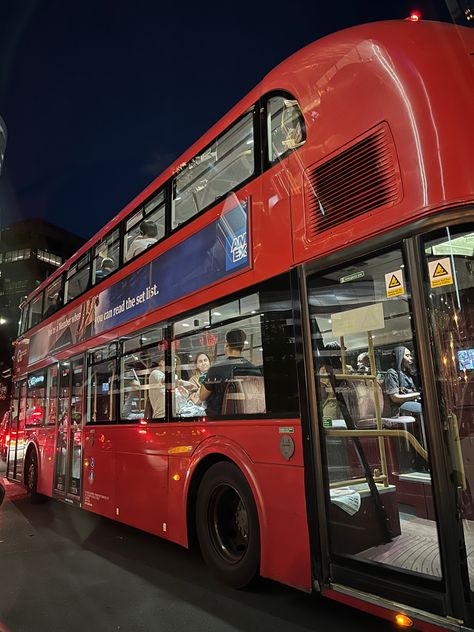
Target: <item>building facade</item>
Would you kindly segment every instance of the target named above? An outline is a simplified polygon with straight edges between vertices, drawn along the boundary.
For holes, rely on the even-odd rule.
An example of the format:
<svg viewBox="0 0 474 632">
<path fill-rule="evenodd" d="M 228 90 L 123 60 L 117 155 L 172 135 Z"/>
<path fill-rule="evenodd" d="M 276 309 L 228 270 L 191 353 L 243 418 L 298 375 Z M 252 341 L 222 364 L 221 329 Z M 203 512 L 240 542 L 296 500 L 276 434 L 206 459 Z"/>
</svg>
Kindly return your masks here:
<svg viewBox="0 0 474 632">
<path fill-rule="evenodd" d="M 55 270 L 85 242 L 82 238 L 40 219 L 31 219 L 16 222 L 0 230 L 0 415 L 8 408 L 10 377 L 12 362 L 12 344 L 17 336 L 20 315 L 19 306 L 23 298 L 27 295 Z"/>
</svg>

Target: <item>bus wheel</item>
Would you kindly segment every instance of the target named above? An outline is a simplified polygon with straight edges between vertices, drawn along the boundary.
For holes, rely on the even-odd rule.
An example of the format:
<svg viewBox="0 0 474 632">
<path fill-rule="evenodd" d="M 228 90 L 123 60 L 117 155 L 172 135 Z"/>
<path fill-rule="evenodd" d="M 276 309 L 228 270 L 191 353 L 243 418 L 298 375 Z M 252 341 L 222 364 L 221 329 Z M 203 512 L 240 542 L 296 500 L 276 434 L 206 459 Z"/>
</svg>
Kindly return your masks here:
<svg viewBox="0 0 474 632">
<path fill-rule="evenodd" d="M 27 492 L 30 497 L 32 503 L 36 503 L 40 502 L 43 497 L 37 492 L 38 474 L 38 466 L 36 453 L 32 450 L 28 458 L 26 470 L 26 482 Z"/>
<path fill-rule="evenodd" d="M 219 462 L 211 467 L 204 476 L 198 491 L 196 510 L 196 525 L 199 544 L 205 561 L 222 581 L 235 588 L 242 588 L 248 585 L 258 574 L 260 558 L 260 535 L 257 510 L 251 490 L 243 474 L 234 464 L 227 462 Z"/>
</svg>

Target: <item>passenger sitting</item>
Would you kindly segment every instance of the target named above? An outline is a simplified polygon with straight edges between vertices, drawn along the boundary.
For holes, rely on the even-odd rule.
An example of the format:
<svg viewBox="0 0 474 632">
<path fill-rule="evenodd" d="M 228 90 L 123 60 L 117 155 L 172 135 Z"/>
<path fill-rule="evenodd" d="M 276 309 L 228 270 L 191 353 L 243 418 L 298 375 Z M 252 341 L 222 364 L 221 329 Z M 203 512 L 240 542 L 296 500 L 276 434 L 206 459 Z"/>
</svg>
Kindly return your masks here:
<svg viewBox="0 0 474 632">
<path fill-rule="evenodd" d="M 96 280 L 102 279 L 106 277 L 115 270 L 116 266 L 114 260 L 110 257 L 106 257 L 102 259 L 100 266 L 96 271 Z"/>
<path fill-rule="evenodd" d="M 158 229 L 155 223 L 149 220 L 145 220 L 140 223 L 140 233 L 134 239 L 130 245 L 127 255 L 127 259 L 131 259 L 147 249 L 152 245 L 157 242 Z"/>
<path fill-rule="evenodd" d="M 384 386 L 384 390 L 389 399 L 390 411 L 390 417 L 406 414 L 421 414 L 422 408 L 420 401 L 420 394 L 417 390 L 410 374 L 412 372 L 413 358 L 409 349 L 404 346 L 396 346 L 393 351 L 394 366 L 388 370 L 385 376 Z"/>
<path fill-rule="evenodd" d="M 233 379 L 235 369 L 244 370 L 247 368 L 256 369 L 254 365 L 243 357 L 242 354 L 246 339 L 246 335 L 244 331 L 240 329 L 234 329 L 228 331 L 226 335 L 224 347 L 225 358 L 210 368 L 202 383 L 199 393 L 199 400 L 207 402 L 206 409 L 206 413 L 210 418 L 221 417 L 226 383 Z"/>
<path fill-rule="evenodd" d="M 357 374 L 370 374 L 371 371 L 369 353 L 366 351 L 359 354 L 357 358 Z"/>
<path fill-rule="evenodd" d="M 51 315 L 53 314 L 59 309 L 60 305 L 60 300 L 59 293 L 57 293 L 47 297 L 48 299 L 48 306 L 45 312 L 44 317 L 46 318 Z"/>
<path fill-rule="evenodd" d="M 140 395 L 141 385 L 138 380 L 132 380 L 130 387 L 130 390 L 125 400 L 121 411 L 121 415 L 122 419 L 128 419 L 132 420 L 137 419 L 142 419 L 144 416 L 144 412 L 139 410 L 140 400 Z"/>
<path fill-rule="evenodd" d="M 165 363 L 164 358 L 160 358 L 158 362 L 158 366 L 151 371 L 149 378 L 149 396 L 148 401 L 151 409 L 146 416 L 148 418 L 157 419 L 165 417 Z"/>
<path fill-rule="evenodd" d="M 190 398 L 194 404 L 203 406 L 203 402 L 199 398 L 199 393 L 202 381 L 204 380 L 211 365 L 210 359 L 206 352 L 201 352 L 196 355 L 194 365 L 195 363 L 195 369 L 189 380 L 192 383 L 196 386 L 196 391 L 191 393 Z"/>
</svg>

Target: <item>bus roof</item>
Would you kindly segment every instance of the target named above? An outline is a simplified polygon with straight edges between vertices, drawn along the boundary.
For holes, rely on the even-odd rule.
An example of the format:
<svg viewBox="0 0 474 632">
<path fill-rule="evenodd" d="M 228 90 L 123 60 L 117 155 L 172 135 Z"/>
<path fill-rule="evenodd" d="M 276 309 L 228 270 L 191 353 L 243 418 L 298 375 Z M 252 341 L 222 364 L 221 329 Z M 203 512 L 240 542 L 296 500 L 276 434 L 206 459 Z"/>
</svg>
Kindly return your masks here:
<svg viewBox="0 0 474 632">
<path fill-rule="evenodd" d="M 115 227 L 201 150 L 220 134 L 234 121 L 245 112 L 263 95 L 273 90 L 285 90 L 295 93 L 295 85 L 303 76 L 307 78 L 307 72 L 316 70 L 314 81 L 315 85 L 348 51 L 368 43 L 373 46 L 378 42 L 393 48 L 394 53 L 397 49 L 406 50 L 408 36 L 415 31 L 431 38 L 441 36 L 446 37 L 451 44 L 455 40 L 474 52 L 474 34 L 471 29 L 441 22 L 414 22 L 403 20 L 392 20 L 381 22 L 374 22 L 348 28 L 326 36 L 309 44 L 283 61 L 268 73 L 258 84 L 172 163 L 112 218 L 57 270 L 44 281 L 28 296 L 28 300 L 40 293 L 103 237 Z M 305 113 L 305 104 L 301 106 Z"/>
</svg>

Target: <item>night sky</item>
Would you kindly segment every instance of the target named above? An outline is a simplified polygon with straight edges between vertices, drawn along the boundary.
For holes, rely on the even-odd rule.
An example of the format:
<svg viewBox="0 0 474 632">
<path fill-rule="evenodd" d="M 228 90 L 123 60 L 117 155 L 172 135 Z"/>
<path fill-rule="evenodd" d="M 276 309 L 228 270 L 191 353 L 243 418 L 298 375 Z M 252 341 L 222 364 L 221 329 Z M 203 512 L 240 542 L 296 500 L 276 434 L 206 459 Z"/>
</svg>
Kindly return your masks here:
<svg viewBox="0 0 474 632">
<path fill-rule="evenodd" d="M 265 74 L 286 57 L 312 41 L 341 28 L 374 20 L 404 18 L 414 9 L 420 10 L 424 19 L 450 19 L 443 1 L 408 2 L 397 0 L 324 2 L 295 0 L 230 3 L 211 1 L 190 2 L 99 0 L 0 0 L 0 114 L 7 124 L 8 140 L 4 168 L 0 181 L 0 227 L 21 218 L 40 217 L 87 238 L 91 236 L 263 78 Z"/>
</svg>

